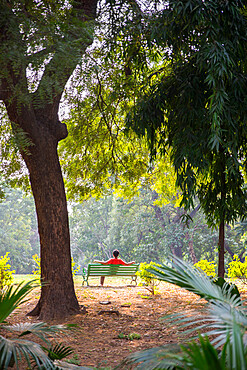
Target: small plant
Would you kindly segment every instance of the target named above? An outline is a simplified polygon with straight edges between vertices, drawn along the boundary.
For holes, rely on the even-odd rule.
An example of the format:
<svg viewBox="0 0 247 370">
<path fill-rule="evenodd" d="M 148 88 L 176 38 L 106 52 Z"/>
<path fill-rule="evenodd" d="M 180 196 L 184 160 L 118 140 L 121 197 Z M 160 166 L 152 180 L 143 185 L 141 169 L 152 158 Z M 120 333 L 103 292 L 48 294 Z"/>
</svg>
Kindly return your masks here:
<svg viewBox="0 0 247 370">
<path fill-rule="evenodd" d="M 121 332 L 118 336 L 119 339 L 124 339 L 132 341 L 132 340 L 137 339 L 141 339 L 141 335 L 137 333 L 131 333 L 127 335 L 122 333 Z"/>
<path fill-rule="evenodd" d="M 13 281 L 13 277 L 12 274 L 15 273 L 15 270 L 10 271 L 11 266 L 8 263 L 8 262 L 10 258 L 8 256 L 9 252 L 8 251 L 5 255 L 0 257 L 0 291 L 1 293 L 4 289 L 6 287 L 11 285 Z"/>
<path fill-rule="evenodd" d="M 148 271 L 151 268 L 155 268 L 155 266 L 159 267 L 160 265 L 155 263 L 151 261 L 149 264 L 145 262 L 144 263 L 140 263 L 139 270 L 136 274 L 141 278 L 142 282 L 144 282 L 145 286 L 146 289 L 152 293 L 153 296 L 156 292 L 157 286 L 157 278 L 152 274 Z"/>
<path fill-rule="evenodd" d="M 46 352 L 48 357 L 53 361 L 57 360 L 61 360 L 70 355 L 75 351 L 69 346 L 64 346 L 63 344 L 59 343 L 60 344 L 51 345 L 51 346 L 47 348 L 43 346 L 42 345 L 42 349 Z"/>
<path fill-rule="evenodd" d="M 233 280 L 238 279 L 239 279 L 244 283 L 246 284 L 247 282 L 247 257 L 246 257 L 244 262 L 241 262 L 238 256 L 236 255 L 233 256 L 233 261 L 231 261 L 228 265 L 228 269 L 227 274 L 229 278 Z"/>
<path fill-rule="evenodd" d="M 217 265 L 212 261 L 210 262 L 205 259 L 206 260 L 201 260 L 193 265 L 198 269 L 203 271 L 207 276 L 211 277 L 215 277 L 216 275 L 216 271 Z"/>
<path fill-rule="evenodd" d="M 75 365 L 80 365 L 80 361 L 79 356 L 78 354 L 74 354 L 72 358 L 68 360 L 66 360 L 67 363 Z"/>
</svg>

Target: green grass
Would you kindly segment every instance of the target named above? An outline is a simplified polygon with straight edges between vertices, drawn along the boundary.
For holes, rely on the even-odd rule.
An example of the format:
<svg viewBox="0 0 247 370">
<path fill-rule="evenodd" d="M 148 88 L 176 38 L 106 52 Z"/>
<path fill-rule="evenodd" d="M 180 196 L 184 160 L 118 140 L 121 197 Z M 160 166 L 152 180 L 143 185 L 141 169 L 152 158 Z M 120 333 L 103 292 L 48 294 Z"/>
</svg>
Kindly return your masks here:
<svg viewBox="0 0 247 370">
<path fill-rule="evenodd" d="M 106 276 L 104 285 L 107 286 L 125 286 L 131 283 L 131 278 L 129 277 L 107 277 Z M 18 284 L 23 281 L 27 282 L 35 278 L 35 275 L 31 274 L 13 274 L 14 282 L 14 284 Z M 90 279 L 89 277 L 89 282 L 90 286 L 100 286 L 100 277 L 91 277 Z M 74 278 L 74 282 L 76 286 L 81 286 L 82 284 L 83 278 L 82 280 L 82 275 L 76 275 Z M 86 287 L 85 283 L 84 286 Z"/>
<path fill-rule="evenodd" d="M 24 281 L 27 282 L 34 279 L 35 276 L 31 274 L 13 274 L 14 282 L 14 284 L 18 284 Z"/>
</svg>

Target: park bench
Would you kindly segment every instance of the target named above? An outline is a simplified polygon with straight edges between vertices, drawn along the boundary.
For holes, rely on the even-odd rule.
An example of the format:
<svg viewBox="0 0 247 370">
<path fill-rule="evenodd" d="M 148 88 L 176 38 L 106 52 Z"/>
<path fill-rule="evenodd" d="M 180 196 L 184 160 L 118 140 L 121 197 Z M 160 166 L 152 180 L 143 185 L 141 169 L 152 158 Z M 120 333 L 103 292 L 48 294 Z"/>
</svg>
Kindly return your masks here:
<svg viewBox="0 0 247 370">
<path fill-rule="evenodd" d="M 88 287 L 89 286 L 88 282 L 88 278 L 91 276 L 99 276 L 97 277 L 104 276 L 129 276 L 132 278 L 130 283 L 135 282 L 136 286 L 137 284 L 137 277 L 136 272 L 138 271 L 139 265 L 140 264 L 133 264 L 128 266 L 122 265 L 112 265 L 114 264 L 104 265 L 96 263 L 92 264 L 89 264 L 87 269 L 83 269 L 83 275 L 82 273 L 83 280 L 82 284 L 83 286 L 85 281 Z"/>
</svg>

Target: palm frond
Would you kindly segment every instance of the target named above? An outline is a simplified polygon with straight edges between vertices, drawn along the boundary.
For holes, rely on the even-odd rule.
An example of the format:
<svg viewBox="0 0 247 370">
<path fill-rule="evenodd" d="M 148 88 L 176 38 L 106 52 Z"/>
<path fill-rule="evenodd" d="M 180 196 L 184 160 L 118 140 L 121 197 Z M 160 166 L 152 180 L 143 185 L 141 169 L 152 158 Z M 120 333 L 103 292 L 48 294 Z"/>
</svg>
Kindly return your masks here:
<svg viewBox="0 0 247 370">
<path fill-rule="evenodd" d="M 30 334 L 34 334 L 35 335 L 44 341 L 44 342 L 49 343 L 49 341 L 47 338 L 48 335 L 60 332 L 66 330 L 65 326 L 60 325 L 48 326 L 46 323 L 42 322 L 32 323 L 27 322 L 23 323 L 20 323 L 12 325 L 7 325 L 1 326 L 8 331 L 20 333 L 19 336 L 20 337 Z"/>
<path fill-rule="evenodd" d="M 208 337 L 204 338 L 200 336 L 199 339 L 199 343 L 193 342 L 188 344 L 188 346 L 181 346 L 184 354 L 183 358 L 184 360 L 184 369 L 193 369 L 210 370 L 214 369 L 221 370 L 227 370 L 226 356 L 221 356 L 219 353 L 209 341 Z"/>
<path fill-rule="evenodd" d="M 28 294 L 37 286 L 37 281 L 33 280 L 26 283 L 22 282 L 15 287 L 14 285 L 7 287 L 7 289 L 0 293 L 0 323 L 3 323 L 5 320 L 20 304 L 25 302 L 25 299 Z"/>
<path fill-rule="evenodd" d="M 164 265 L 160 266 L 156 266 L 148 270 L 151 274 L 155 275 L 158 279 L 174 284 L 200 296 L 208 301 L 214 300 L 228 302 L 232 305 L 236 307 L 242 305 L 241 298 L 236 295 L 232 295 L 232 290 L 225 285 L 221 288 L 221 287 L 213 283 L 211 279 L 202 272 L 201 272 L 192 265 L 187 262 L 183 261 L 176 257 L 173 257 L 173 262 L 171 267 Z"/>
<path fill-rule="evenodd" d="M 179 345 L 173 344 L 169 344 L 171 345 L 166 345 L 134 353 L 122 361 L 116 368 L 118 370 L 122 369 L 126 369 L 130 366 L 131 370 L 134 363 L 136 365 L 136 369 L 141 370 L 172 369 L 182 369 L 184 359 L 183 359 L 182 355 L 182 351 Z"/>
<path fill-rule="evenodd" d="M 92 370 L 92 367 L 79 366 L 68 363 L 63 361 L 57 360 L 55 360 L 54 363 L 56 366 L 56 370 Z"/>
<path fill-rule="evenodd" d="M 42 349 L 41 346 L 31 341 L 19 339 L 10 340 L 0 336 L 0 369 L 8 369 L 13 361 L 16 365 L 17 369 L 19 369 L 19 364 L 22 358 L 24 358 L 29 366 L 31 366 L 31 361 L 34 361 L 38 369 L 55 369 L 54 365 L 50 359 L 46 355 Z"/>
<path fill-rule="evenodd" d="M 154 267 L 149 271 L 161 280 L 175 284 L 188 290 L 206 299 L 208 302 L 205 310 L 199 318 L 198 314 L 187 316 L 179 312 L 162 318 L 172 325 L 176 324 L 180 327 L 187 328 L 193 323 L 193 327 L 184 331 L 185 334 L 197 332 L 194 338 L 198 338 L 200 342 L 191 340 L 181 347 L 168 345 L 142 352 L 138 352 L 128 357 L 128 359 L 124 362 L 128 365 L 136 365 L 136 369 L 150 370 L 157 369 L 191 369 L 210 370 L 214 369 L 221 370 L 241 370 L 247 368 L 247 347 L 244 342 L 244 337 L 247 327 L 247 320 L 246 309 L 242 303 L 237 290 L 234 291 L 224 283 L 221 287 L 216 285 L 204 274 L 193 268 L 190 264 L 175 258 L 172 269 L 168 266 Z M 202 331 L 206 332 L 203 334 L 197 334 Z"/>
<path fill-rule="evenodd" d="M 48 348 L 42 347 L 45 352 L 47 352 L 48 356 L 52 361 L 57 360 L 61 360 L 66 357 L 72 354 L 75 351 L 69 346 L 65 346 L 60 343 L 61 344 L 57 344 Z"/>
<path fill-rule="evenodd" d="M 204 315 L 198 316 L 198 314 L 194 315 L 187 316 L 184 314 L 178 313 L 167 315 L 162 318 L 166 324 L 166 326 L 172 326 L 177 325 L 181 329 L 189 328 L 183 331 L 183 336 L 187 336 L 192 333 L 204 332 L 206 331 L 208 336 L 212 335 L 217 337 L 211 343 L 218 343 L 216 347 L 220 346 L 225 343 L 226 339 L 230 332 L 231 336 L 233 332 L 233 327 L 236 331 L 236 326 L 237 324 L 242 335 L 245 333 L 247 326 L 247 317 L 245 313 L 245 310 L 242 306 L 238 307 L 232 306 L 225 302 L 215 300 L 207 307 L 207 311 L 205 311 Z M 191 329 L 191 325 L 193 326 Z M 191 340 L 192 338 L 188 338 Z"/>
<path fill-rule="evenodd" d="M 239 369 L 239 370 L 247 368 L 247 355 L 243 340 L 243 335 L 239 329 L 239 325 L 236 323 L 234 323 L 230 337 L 230 341 L 227 346 L 227 350 L 226 351 L 229 364 L 231 369 Z"/>
</svg>

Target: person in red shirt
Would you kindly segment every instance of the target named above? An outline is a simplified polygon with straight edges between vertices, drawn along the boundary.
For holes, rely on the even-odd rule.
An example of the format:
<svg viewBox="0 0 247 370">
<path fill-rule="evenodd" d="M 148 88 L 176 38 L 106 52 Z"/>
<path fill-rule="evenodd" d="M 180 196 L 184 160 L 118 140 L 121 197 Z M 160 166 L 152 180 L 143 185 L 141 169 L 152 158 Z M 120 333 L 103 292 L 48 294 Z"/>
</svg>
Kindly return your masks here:
<svg viewBox="0 0 247 370">
<path fill-rule="evenodd" d="M 111 264 L 115 264 L 127 265 L 125 266 L 131 265 L 135 263 L 135 261 L 127 262 L 123 261 L 122 259 L 118 258 L 119 254 L 119 252 L 118 250 L 114 250 L 113 253 L 113 257 L 115 257 L 108 260 L 109 261 L 104 261 L 94 260 L 95 263 L 99 263 L 104 265 Z M 101 286 L 103 286 L 105 278 L 105 276 L 101 276 L 100 282 Z"/>
</svg>

